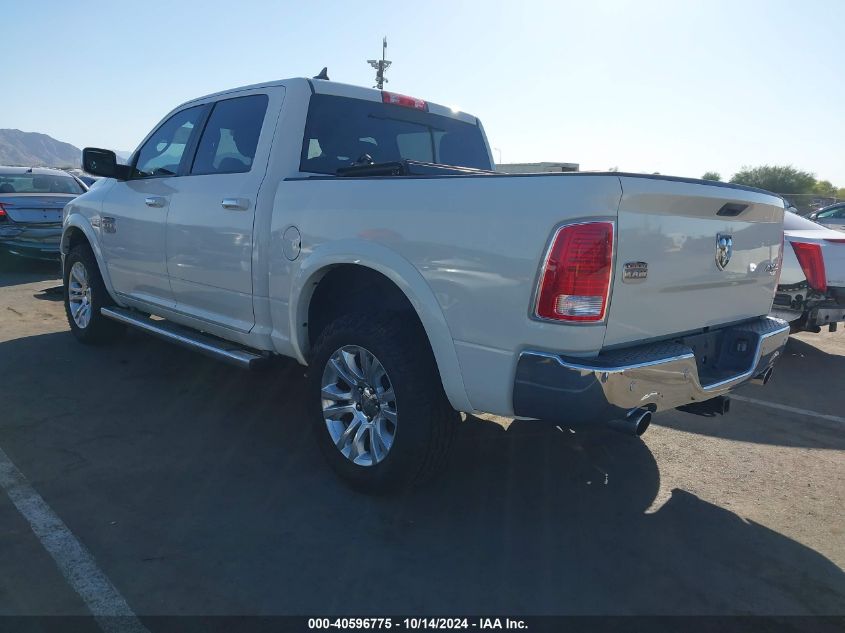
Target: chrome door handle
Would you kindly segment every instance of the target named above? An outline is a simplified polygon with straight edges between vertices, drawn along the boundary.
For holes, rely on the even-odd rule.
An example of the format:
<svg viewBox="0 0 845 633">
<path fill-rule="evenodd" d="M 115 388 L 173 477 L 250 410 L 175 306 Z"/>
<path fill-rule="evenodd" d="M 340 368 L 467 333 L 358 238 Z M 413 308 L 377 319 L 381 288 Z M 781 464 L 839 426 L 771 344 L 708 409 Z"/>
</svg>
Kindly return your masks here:
<svg viewBox="0 0 845 633">
<path fill-rule="evenodd" d="M 249 207 L 249 200 L 240 198 L 225 198 L 221 200 L 221 205 L 224 209 L 231 210 L 247 210 Z"/>
<path fill-rule="evenodd" d="M 166 203 L 166 199 L 162 197 L 156 196 L 150 196 L 145 198 L 145 204 L 150 207 L 159 208 L 164 207 Z"/>
</svg>

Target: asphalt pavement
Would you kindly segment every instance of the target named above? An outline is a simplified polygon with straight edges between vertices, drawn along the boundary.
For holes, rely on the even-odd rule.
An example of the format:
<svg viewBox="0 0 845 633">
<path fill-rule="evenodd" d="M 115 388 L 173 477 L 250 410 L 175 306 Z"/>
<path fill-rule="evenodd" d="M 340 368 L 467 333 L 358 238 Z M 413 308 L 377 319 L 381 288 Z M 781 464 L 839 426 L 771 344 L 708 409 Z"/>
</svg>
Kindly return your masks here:
<svg viewBox="0 0 845 633">
<path fill-rule="evenodd" d="M 0 448 L 44 505 L 42 514 L 57 519 L 135 614 L 512 614 L 845 614 L 845 333 L 802 334 L 792 339 L 768 387 L 744 386 L 728 417 L 704 418 L 678 412 L 659 414 L 641 441 L 607 431 L 577 434 L 551 425 L 472 415 L 461 423 L 447 472 L 429 486 L 397 497 L 375 498 L 354 493 L 337 481 L 323 462 L 307 426 L 302 366 L 282 361 L 266 371 L 247 373 L 135 332 L 107 348 L 79 345 L 67 330 L 55 266 L 4 261 L 0 278 Z M 0 490 L 0 614 L 88 614 L 78 583 L 92 579 L 69 577 L 59 555 L 34 530 L 31 517 Z"/>
</svg>

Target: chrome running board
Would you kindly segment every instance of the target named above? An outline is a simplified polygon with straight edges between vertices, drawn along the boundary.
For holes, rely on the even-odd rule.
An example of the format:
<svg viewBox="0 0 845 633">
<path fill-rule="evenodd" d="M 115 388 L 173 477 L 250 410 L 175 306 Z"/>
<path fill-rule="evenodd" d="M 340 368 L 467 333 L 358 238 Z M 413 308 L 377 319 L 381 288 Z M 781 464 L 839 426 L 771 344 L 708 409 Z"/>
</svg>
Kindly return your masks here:
<svg viewBox="0 0 845 633">
<path fill-rule="evenodd" d="M 229 341 L 201 333 L 165 320 L 155 320 L 131 310 L 115 307 L 103 307 L 100 312 L 103 316 L 136 328 L 160 338 L 211 357 L 245 369 L 255 369 L 269 358 L 258 352 L 249 350 Z"/>
</svg>

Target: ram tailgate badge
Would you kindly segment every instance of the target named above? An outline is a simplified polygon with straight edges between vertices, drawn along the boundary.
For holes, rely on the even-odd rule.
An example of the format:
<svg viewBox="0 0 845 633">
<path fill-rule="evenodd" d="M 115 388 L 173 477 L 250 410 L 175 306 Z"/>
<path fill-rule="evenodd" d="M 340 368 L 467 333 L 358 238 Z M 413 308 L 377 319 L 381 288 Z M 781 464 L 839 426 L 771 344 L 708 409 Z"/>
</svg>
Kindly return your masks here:
<svg viewBox="0 0 845 633">
<path fill-rule="evenodd" d="M 731 235 L 719 233 L 716 237 L 716 251 L 715 258 L 716 264 L 719 270 L 724 270 L 727 266 L 732 256 L 733 244 Z"/>
</svg>

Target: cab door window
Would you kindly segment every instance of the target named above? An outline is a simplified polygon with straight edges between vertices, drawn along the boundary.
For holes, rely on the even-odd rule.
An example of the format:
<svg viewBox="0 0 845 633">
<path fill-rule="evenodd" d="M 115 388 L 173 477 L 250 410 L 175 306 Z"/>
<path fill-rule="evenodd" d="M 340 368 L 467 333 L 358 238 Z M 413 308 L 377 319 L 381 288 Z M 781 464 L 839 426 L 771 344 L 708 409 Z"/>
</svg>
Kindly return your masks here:
<svg viewBox="0 0 845 633">
<path fill-rule="evenodd" d="M 252 167 L 268 103 L 268 95 L 260 94 L 223 100 L 216 102 L 200 139 L 191 171 L 191 175 L 238 173 L 249 172 Z"/>
<path fill-rule="evenodd" d="M 160 126 L 139 150 L 133 174 L 134 178 L 142 178 L 172 176 L 177 175 L 186 149 L 202 117 L 205 106 L 195 106 L 176 113 Z"/>
</svg>

